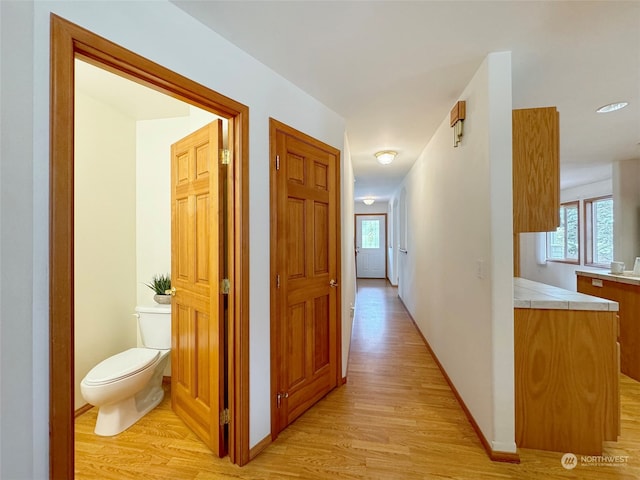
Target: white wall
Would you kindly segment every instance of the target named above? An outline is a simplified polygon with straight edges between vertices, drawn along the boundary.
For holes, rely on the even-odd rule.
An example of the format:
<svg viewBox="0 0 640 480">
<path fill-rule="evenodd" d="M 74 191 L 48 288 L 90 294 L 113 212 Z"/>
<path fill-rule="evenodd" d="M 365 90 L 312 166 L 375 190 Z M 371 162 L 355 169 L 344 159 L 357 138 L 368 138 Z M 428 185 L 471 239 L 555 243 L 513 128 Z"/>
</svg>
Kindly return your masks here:
<svg viewBox="0 0 640 480">
<path fill-rule="evenodd" d="M 136 212 L 134 207 L 136 191 L 136 153 L 135 120 L 80 92 L 76 92 L 75 141 L 74 243 L 75 323 L 75 409 L 82 407 L 85 403 L 80 391 L 80 382 L 90 369 L 106 358 L 136 345 L 136 321 L 133 315 L 136 303 Z"/>
<path fill-rule="evenodd" d="M 43 151 L 35 143 L 36 132 L 33 121 L 33 108 L 38 99 L 34 94 L 34 78 L 37 73 L 47 82 L 47 72 L 36 69 L 33 60 L 34 39 L 33 34 L 33 5 L 28 2 L 11 2 L 1 1 L 0 6 L 0 467 L 0 478 L 13 479 L 45 478 L 47 474 L 48 402 L 48 383 L 46 373 L 35 384 L 35 371 L 48 369 L 47 365 L 37 361 L 48 358 L 47 316 L 48 306 L 48 281 L 45 243 L 48 236 L 46 203 L 47 199 L 46 164 L 34 167 L 34 156 Z M 34 212 L 34 200 L 45 204 L 45 215 Z M 33 344 L 41 339 L 42 350 L 34 351 Z M 33 322 L 34 316 L 40 316 L 41 322 Z"/>
<path fill-rule="evenodd" d="M 613 191 L 614 213 L 614 256 L 616 260 L 625 262 L 625 268 L 629 270 L 633 269 L 635 258 L 640 256 L 640 159 L 617 162 L 613 165 Z"/>
<path fill-rule="evenodd" d="M 407 254 L 399 255 L 399 294 L 451 379 L 483 433 L 495 451 L 515 452 L 513 346 L 511 135 L 511 58 L 509 52 L 490 54 L 459 98 L 466 101 L 466 118 L 461 146 L 454 149 L 448 115 L 431 139 L 396 193 L 395 198 L 406 188 L 407 222 Z"/>
<path fill-rule="evenodd" d="M 171 190 L 170 181 L 171 145 L 188 134 L 211 122 L 217 117 L 211 113 L 191 106 L 189 116 L 181 117 L 138 121 L 136 135 L 137 181 L 136 186 L 137 236 L 137 305 L 154 305 L 153 292 L 145 284 L 150 283 L 154 275 L 171 273 Z"/>
<path fill-rule="evenodd" d="M 2 478 L 40 479 L 48 477 L 48 290 L 49 90 L 50 12 L 55 13 L 110 40 L 250 107 L 250 299 L 250 447 L 270 434 L 269 323 L 269 229 L 268 118 L 272 117 L 342 150 L 345 125 L 344 119 L 201 24 L 167 1 L 145 2 L 0 2 L 2 50 L 2 175 L 0 179 L 2 242 L 1 246 L 2 278 L 0 340 L 2 344 L 0 375 L 0 461 Z"/>
<path fill-rule="evenodd" d="M 353 319 L 355 314 L 356 302 L 356 286 L 354 230 L 354 185 L 355 179 L 353 171 L 351 157 L 347 135 L 345 133 L 344 144 L 344 149 L 341 160 L 342 165 L 341 190 L 342 216 L 342 243 L 341 247 L 342 275 L 341 281 L 342 303 L 342 376 L 346 377 L 347 371 Z"/>
<path fill-rule="evenodd" d="M 388 202 L 376 202 L 371 205 L 366 205 L 360 201 L 355 201 L 355 214 L 386 214 L 388 210 Z"/>
<path fill-rule="evenodd" d="M 585 267 L 584 249 L 585 241 L 584 218 L 584 200 L 612 194 L 612 180 L 608 179 L 568 189 L 562 190 L 560 197 L 561 203 L 579 201 L 580 225 L 579 231 L 580 251 L 580 265 L 555 262 L 548 262 L 538 263 L 536 256 L 536 250 L 544 247 L 544 243 L 540 245 L 540 241 L 544 242 L 545 233 L 522 233 L 520 237 L 520 277 L 574 291 L 577 289 L 576 270 L 583 270 L 602 271 L 602 269 L 591 267 Z M 615 215 L 614 229 L 619 224 Z M 614 231 L 614 240 L 616 235 Z"/>
</svg>

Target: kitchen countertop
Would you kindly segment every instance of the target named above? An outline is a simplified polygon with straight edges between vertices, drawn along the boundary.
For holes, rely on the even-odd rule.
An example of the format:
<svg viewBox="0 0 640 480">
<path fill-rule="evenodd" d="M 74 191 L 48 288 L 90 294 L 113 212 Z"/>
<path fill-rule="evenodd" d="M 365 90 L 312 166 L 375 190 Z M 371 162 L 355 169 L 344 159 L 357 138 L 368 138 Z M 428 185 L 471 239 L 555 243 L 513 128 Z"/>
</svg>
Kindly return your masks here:
<svg viewBox="0 0 640 480">
<path fill-rule="evenodd" d="M 605 270 L 600 272 L 588 271 L 577 270 L 575 275 L 583 276 L 616 282 L 620 283 L 624 283 L 634 285 L 640 285 L 640 276 L 634 276 L 632 271 L 626 271 L 622 274 L 613 274 Z"/>
<path fill-rule="evenodd" d="M 599 311 L 618 311 L 618 303 L 597 297 L 592 296 L 567 290 L 557 287 L 517 277 L 514 280 L 514 308 L 535 309 L 553 309 Z"/>
</svg>

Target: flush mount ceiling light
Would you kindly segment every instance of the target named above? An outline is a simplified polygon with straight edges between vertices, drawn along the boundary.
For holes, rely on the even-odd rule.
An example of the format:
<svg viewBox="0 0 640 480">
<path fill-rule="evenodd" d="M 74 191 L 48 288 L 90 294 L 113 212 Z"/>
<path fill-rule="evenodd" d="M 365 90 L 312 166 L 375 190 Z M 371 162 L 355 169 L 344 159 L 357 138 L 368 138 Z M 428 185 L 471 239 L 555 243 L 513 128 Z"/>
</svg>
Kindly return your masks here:
<svg viewBox="0 0 640 480">
<path fill-rule="evenodd" d="M 397 153 L 396 151 L 392 151 L 386 150 L 388 151 L 380 151 L 374 154 L 380 164 L 385 165 L 392 163 Z"/>
<path fill-rule="evenodd" d="M 375 201 L 374 198 L 370 197 L 368 197 L 363 199 L 363 203 L 366 205 L 372 205 L 374 202 Z"/>
<path fill-rule="evenodd" d="M 613 103 L 605 105 L 601 107 L 596 110 L 597 113 L 608 113 L 616 111 L 621 109 L 627 106 L 629 102 L 615 102 L 617 103 Z"/>
</svg>

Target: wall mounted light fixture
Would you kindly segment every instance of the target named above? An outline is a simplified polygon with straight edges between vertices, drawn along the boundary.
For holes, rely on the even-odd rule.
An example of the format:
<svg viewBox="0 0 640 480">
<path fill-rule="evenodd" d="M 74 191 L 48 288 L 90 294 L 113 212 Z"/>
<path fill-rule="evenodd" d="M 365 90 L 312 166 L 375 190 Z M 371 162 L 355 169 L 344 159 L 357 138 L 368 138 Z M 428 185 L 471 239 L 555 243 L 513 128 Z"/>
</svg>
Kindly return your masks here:
<svg viewBox="0 0 640 480">
<path fill-rule="evenodd" d="M 395 158 L 398 152 L 394 151 L 387 150 L 385 151 L 380 151 L 374 154 L 380 164 L 385 165 L 392 163 Z"/>
<path fill-rule="evenodd" d="M 454 107 L 451 111 L 450 116 L 450 125 L 454 130 L 454 139 L 453 146 L 457 147 L 460 142 L 463 135 L 463 124 L 466 114 L 466 101 L 458 101 Z"/>
</svg>

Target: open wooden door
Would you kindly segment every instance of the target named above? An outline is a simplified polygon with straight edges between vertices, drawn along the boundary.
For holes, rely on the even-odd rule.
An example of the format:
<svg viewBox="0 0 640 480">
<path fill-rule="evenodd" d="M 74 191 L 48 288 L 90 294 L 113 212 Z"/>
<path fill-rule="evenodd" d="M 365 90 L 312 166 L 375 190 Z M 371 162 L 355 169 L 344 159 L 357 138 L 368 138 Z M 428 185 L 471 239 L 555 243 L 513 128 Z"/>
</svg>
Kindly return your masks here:
<svg viewBox="0 0 640 480">
<path fill-rule="evenodd" d="M 216 120 L 172 145 L 172 263 L 172 284 L 173 290 L 172 313 L 172 362 L 171 393 L 173 410 L 219 457 L 226 454 L 225 437 L 221 417 L 224 407 L 224 324 L 220 288 L 221 275 L 219 221 L 219 193 L 218 160 L 222 137 L 221 121 Z"/>
<path fill-rule="evenodd" d="M 340 347 L 340 262 L 339 151 L 273 120 L 271 124 L 271 141 L 273 154 L 273 166 L 271 172 L 271 231 L 272 299 L 271 323 L 272 347 L 271 367 L 272 379 L 272 438 L 340 383 L 341 374 Z"/>
</svg>

